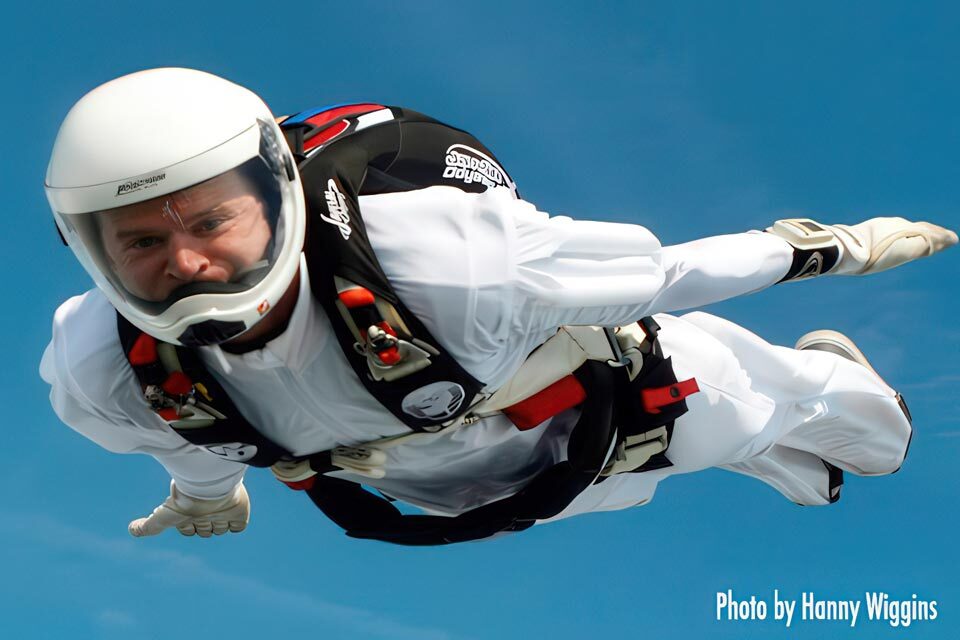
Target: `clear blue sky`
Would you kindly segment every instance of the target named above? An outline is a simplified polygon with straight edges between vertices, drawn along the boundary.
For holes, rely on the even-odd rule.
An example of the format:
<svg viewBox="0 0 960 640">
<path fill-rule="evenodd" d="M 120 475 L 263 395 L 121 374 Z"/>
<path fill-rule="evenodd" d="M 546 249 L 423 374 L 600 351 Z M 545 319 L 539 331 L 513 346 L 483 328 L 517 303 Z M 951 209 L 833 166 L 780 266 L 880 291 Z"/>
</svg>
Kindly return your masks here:
<svg viewBox="0 0 960 640">
<path fill-rule="evenodd" d="M 91 284 L 55 235 L 41 186 L 55 131 L 72 102 L 100 82 L 141 68 L 176 65 L 205 69 L 251 87 L 280 114 L 350 100 L 406 105 L 472 131 L 494 149 L 530 200 L 548 212 L 645 224 L 667 244 L 763 226 L 792 213 L 838 223 L 895 214 L 959 225 L 960 13 L 948 3 L 826 2 L 784 3 L 386 3 L 361 1 L 282 4 L 172 1 L 161 3 L 18 3 L 7 7 L 0 29 L 2 87 L 5 283 L 4 463 L 0 468 L 0 629 L 4 637 L 50 638 L 303 637 L 396 639 L 574 638 L 957 637 L 960 621 L 958 522 L 960 432 L 958 294 L 960 250 L 869 279 L 830 279 L 778 288 L 710 308 L 777 343 L 790 344 L 805 331 L 829 326 L 850 334 L 912 407 L 917 431 L 909 460 L 897 475 L 876 479 L 849 478 L 841 503 L 825 508 L 799 508 L 755 480 L 717 471 L 671 478 L 649 506 L 619 513 L 589 515 L 492 542 L 431 549 L 409 549 L 347 539 L 301 496 L 278 485 L 267 472 L 248 473 L 254 518 L 245 534 L 209 541 L 173 535 L 135 541 L 126 534 L 127 520 L 148 513 L 167 493 L 166 473 L 148 457 L 110 455 L 57 422 L 36 370 L 55 307 Z M 714 621 L 714 593 L 728 588 L 769 599 L 775 587 L 792 598 L 809 589 L 824 597 L 859 598 L 869 589 L 939 601 L 941 618 L 902 630 L 863 621 L 853 630 L 840 623 L 725 623 Z"/>
</svg>

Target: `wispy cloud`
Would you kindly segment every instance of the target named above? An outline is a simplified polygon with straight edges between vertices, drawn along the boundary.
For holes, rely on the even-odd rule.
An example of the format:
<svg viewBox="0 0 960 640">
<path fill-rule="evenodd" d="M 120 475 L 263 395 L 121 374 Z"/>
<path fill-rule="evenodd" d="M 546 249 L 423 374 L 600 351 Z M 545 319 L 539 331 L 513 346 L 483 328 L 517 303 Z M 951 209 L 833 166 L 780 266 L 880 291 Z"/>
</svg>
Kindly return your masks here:
<svg viewBox="0 0 960 640">
<path fill-rule="evenodd" d="M 104 626 L 116 628 L 132 629 L 137 626 L 137 622 L 135 616 L 129 612 L 113 609 L 106 609 L 99 612 L 96 617 L 97 622 Z"/>
<path fill-rule="evenodd" d="M 899 385 L 902 389 L 932 389 L 950 386 L 960 386 L 960 374 L 944 374 L 927 379 L 915 382 L 903 383 Z"/>
<path fill-rule="evenodd" d="M 334 603 L 297 591 L 274 586 L 253 578 L 224 571 L 211 565 L 201 557 L 177 551 L 152 548 L 133 539 L 105 537 L 43 514 L 2 512 L 0 516 L 0 532 L 29 540 L 34 543 L 119 564 L 136 562 L 142 570 L 146 564 L 160 579 L 174 583 L 202 581 L 225 592 L 242 594 L 245 601 L 257 602 L 262 606 L 316 619 L 328 625 L 341 625 L 361 637 L 421 640 L 452 640 L 451 634 L 441 629 L 414 626 L 387 617 L 373 610 Z M 106 608 L 96 614 L 96 620 L 103 625 L 133 627 L 137 622 L 130 613 Z"/>
</svg>

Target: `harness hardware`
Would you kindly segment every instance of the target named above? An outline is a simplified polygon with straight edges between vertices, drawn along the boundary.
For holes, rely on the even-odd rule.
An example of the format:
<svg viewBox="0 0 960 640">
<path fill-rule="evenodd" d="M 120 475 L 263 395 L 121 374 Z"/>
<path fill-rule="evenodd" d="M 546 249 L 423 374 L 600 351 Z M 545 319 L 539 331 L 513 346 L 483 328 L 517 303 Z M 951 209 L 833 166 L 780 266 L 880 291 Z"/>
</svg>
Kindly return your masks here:
<svg viewBox="0 0 960 640">
<path fill-rule="evenodd" d="M 399 337 L 396 329 L 383 318 L 379 305 L 392 309 L 392 305 L 376 296 L 368 289 L 337 276 L 339 306 L 342 315 L 356 338 L 353 348 L 358 353 L 365 356 L 372 379 L 389 381 L 407 376 L 430 365 L 431 350 L 436 355 L 436 350 L 419 340 L 408 341 Z"/>
<path fill-rule="evenodd" d="M 699 388 L 695 378 L 686 380 L 662 387 L 642 389 L 641 394 L 644 410 L 648 413 L 655 414 L 659 414 L 662 408 L 668 405 L 678 402 L 695 393 L 699 392 Z"/>
<path fill-rule="evenodd" d="M 626 437 L 617 444 L 611 458 L 601 473 L 603 477 L 634 471 L 644 465 L 655 455 L 664 452 L 668 448 L 669 440 L 666 427 L 659 428 L 643 433 Z"/>
</svg>

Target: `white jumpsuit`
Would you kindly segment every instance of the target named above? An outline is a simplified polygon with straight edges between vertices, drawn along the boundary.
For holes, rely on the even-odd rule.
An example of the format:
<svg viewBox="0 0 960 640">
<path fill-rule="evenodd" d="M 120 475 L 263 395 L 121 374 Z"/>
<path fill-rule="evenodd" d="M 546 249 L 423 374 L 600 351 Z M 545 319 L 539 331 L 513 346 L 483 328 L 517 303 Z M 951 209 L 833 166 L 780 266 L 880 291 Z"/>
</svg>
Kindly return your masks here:
<svg viewBox="0 0 960 640">
<path fill-rule="evenodd" d="M 383 268 L 399 296 L 464 368 L 493 391 L 511 377 L 527 355 L 564 324 L 619 325 L 647 315 L 697 306 L 762 289 L 780 280 L 789 268 L 793 248 L 773 235 L 755 232 L 720 236 L 665 248 L 642 226 L 552 218 L 499 189 L 472 195 L 446 186 L 417 191 L 361 197 L 360 204 L 368 234 Z M 619 509 L 649 501 L 661 478 L 718 465 L 762 478 L 799 503 L 824 504 L 830 500 L 821 458 L 859 475 L 889 473 L 900 467 L 910 430 L 891 389 L 865 368 L 832 354 L 772 346 L 738 326 L 706 313 L 694 313 L 681 317 L 657 315 L 663 352 L 672 358 L 678 379 L 696 377 L 701 391 L 687 398 L 689 412 L 677 420 L 668 456 L 674 465 L 663 470 L 616 476 L 583 492 L 558 518 L 588 511 Z M 300 294 L 286 331 L 259 350 L 235 356 L 215 347 L 201 348 L 202 358 L 247 419 L 268 437 L 298 456 L 409 431 L 362 388 L 340 350 L 325 314 L 310 294 L 309 275 L 302 260 Z M 241 478 L 246 467 L 185 442 L 148 408 L 120 347 L 112 307 L 96 289 L 63 303 L 55 315 L 52 339 L 43 356 L 40 375 L 51 385 L 51 402 L 61 421 L 111 451 L 149 453 L 166 467 L 183 493 L 201 498 L 223 497 Z M 343 474 L 434 513 L 455 514 L 513 494 L 539 472 L 564 458 L 573 411 L 524 432 L 501 416 L 389 450 L 385 479 L 371 480 Z"/>
</svg>

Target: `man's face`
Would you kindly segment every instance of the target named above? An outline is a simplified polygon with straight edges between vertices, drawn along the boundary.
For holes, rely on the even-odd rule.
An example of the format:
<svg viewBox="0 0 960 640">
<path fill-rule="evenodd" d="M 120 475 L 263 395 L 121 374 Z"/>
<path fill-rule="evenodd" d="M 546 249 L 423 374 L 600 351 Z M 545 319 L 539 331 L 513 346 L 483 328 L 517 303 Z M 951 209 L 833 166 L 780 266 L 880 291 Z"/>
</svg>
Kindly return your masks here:
<svg viewBox="0 0 960 640">
<path fill-rule="evenodd" d="M 251 183 L 235 170 L 185 190 L 100 214 L 100 232 L 106 255 L 116 276 L 130 293 L 147 301 L 163 301 L 180 286 L 195 282 L 230 282 L 263 258 L 272 235 L 265 204 Z"/>
</svg>

